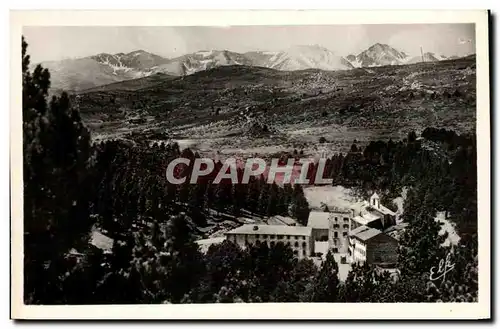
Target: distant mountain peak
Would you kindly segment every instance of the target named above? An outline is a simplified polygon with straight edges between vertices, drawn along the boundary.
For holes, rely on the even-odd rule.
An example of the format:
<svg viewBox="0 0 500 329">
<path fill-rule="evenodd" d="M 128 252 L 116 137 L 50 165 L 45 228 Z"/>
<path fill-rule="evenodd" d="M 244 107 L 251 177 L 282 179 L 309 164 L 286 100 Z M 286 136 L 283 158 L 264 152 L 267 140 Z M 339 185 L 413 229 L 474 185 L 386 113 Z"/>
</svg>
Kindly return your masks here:
<svg viewBox="0 0 500 329">
<path fill-rule="evenodd" d="M 106 56 L 114 56 L 113 54 L 107 53 L 102 52 L 92 56 L 88 56 L 91 58 Z"/>
<path fill-rule="evenodd" d="M 372 45 L 369 49 L 384 49 L 393 48 L 388 45 L 389 44 L 376 43 Z"/>
<path fill-rule="evenodd" d="M 120 52 L 115 54 L 101 53 L 84 58 L 50 62 L 44 62 L 51 70 L 52 79 L 54 88 L 80 90 L 115 82 L 150 76 L 156 73 L 163 73 L 175 76 L 182 76 L 223 66 L 254 66 L 285 71 L 316 69 L 328 71 L 346 70 L 358 67 L 368 67 L 388 65 L 396 65 L 436 61 L 453 58 L 427 52 L 422 56 L 409 57 L 406 53 L 382 43 L 375 43 L 357 55 L 351 54 L 345 57 L 339 56 L 329 49 L 319 44 L 310 44 L 294 45 L 283 51 L 268 51 L 262 50 L 240 53 L 224 49 L 211 49 L 201 50 L 174 58 L 168 59 L 141 49 L 126 53 Z"/>
<path fill-rule="evenodd" d="M 406 58 L 408 57 L 406 53 L 399 51 L 392 47 L 386 44 L 376 43 L 356 56 L 356 61 L 351 60 L 354 66 L 361 67 L 366 67 L 403 64 Z"/>
<path fill-rule="evenodd" d="M 332 70 L 341 70 L 353 68 L 352 64 L 344 58 L 335 54 L 330 50 L 322 46 L 315 44 L 317 45 L 295 45 L 284 51 L 277 53 L 268 60 L 266 67 L 288 71 L 301 70 L 315 68 L 313 69 Z"/>
<path fill-rule="evenodd" d="M 139 53 L 145 53 L 150 54 L 150 53 L 144 50 L 140 49 L 138 50 L 136 50 L 128 53 L 128 55 L 133 55 Z"/>
</svg>

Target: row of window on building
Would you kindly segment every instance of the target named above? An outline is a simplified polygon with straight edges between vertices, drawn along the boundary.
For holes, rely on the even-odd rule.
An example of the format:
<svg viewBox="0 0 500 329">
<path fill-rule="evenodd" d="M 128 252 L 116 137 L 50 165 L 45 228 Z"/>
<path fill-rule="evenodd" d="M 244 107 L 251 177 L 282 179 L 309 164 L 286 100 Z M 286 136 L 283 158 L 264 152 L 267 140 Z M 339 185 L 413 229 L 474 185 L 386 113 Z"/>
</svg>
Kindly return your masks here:
<svg viewBox="0 0 500 329">
<path fill-rule="evenodd" d="M 299 242 L 296 242 L 292 245 L 296 248 L 298 248 L 300 247 Z M 306 248 L 307 247 L 307 243 L 306 242 L 302 242 L 302 248 Z M 268 241 L 261 241 L 257 239 L 256 242 L 257 243 L 265 243 Z M 272 241 L 270 242 L 270 246 L 274 246 L 276 242 Z M 290 246 L 291 248 L 292 244 L 289 242 L 285 243 L 286 246 Z M 244 239 L 246 240 L 244 241 L 248 243 L 248 239 Z"/>
<path fill-rule="evenodd" d="M 334 238 L 338 238 L 338 232 L 335 231 L 333 236 Z M 346 232 L 342 232 L 342 236 L 345 237 L 346 237 L 348 233 Z"/>
<path fill-rule="evenodd" d="M 345 217 L 344 216 L 343 221 L 344 223 L 348 223 L 349 222 L 349 218 Z M 338 222 L 338 217 L 334 217 L 334 221 L 337 222 Z"/>
<path fill-rule="evenodd" d="M 333 227 L 333 229 L 340 229 L 340 225 L 338 224 L 334 224 Z M 348 224 L 344 224 L 343 227 L 343 229 L 347 230 L 349 229 L 349 225 Z"/>
<path fill-rule="evenodd" d="M 285 235 L 271 235 L 265 234 L 259 235 L 261 234 L 254 234 L 255 238 L 258 239 L 262 236 L 263 239 L 267 239 L 269 237 L 270 239 L 274 239 L 276 238 L 279 240 L 281 240 L 285 238 Z M 302 240 L 306 240 L 306 237 L 304 236 L 299 236 L 295 235 L 295 240 L 299 240 L 301 238 Z M 293 237 L 290 235 L 286 235 L 286 239 L 290 240 Z M 249 235 L 245 235 L 246 238 Z"/>
<path fill-rule="evenodd" d="M 293 253 L 294 255 L 298 255 L 299 253 L 299 251 L 300 247 L 299 242 L 295 242 L 293 245 L 294 248 Z M 306 249 L 307 251 L 307 244 L 306 242 L 302 242 L 302 255 L 306 256 L 307 254 Z M 256 242 L 256 244 L 265 243 L 267 243 L 267 241 L 262 241 L 257 239 Z M 275 243 L 276 242 L 272 241 L 270 243 L 270 247 L 274 247 Z M 248 239 L 245 239 L 245 243 L 247 247 L 249 246 Z M 285 245 L 292 247 L 292 244 L 289 242 L 288 241 Z M 236 243 L 236 237 L 235 235 L 234 240 Z"/>
<path fill-rule="evenodd" d="M 360 248 L 355 247 L 357 248 L 356 249 L 361 255 L 366 256 L 366 251 Z"/>
</svg>

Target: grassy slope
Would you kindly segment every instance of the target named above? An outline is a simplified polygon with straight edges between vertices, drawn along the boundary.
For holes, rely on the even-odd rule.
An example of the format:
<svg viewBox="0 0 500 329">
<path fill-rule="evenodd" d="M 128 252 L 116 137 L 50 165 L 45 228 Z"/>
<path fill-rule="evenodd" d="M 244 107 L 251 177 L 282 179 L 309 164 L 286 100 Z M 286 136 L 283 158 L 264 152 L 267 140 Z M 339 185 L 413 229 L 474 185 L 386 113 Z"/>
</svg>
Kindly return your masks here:
<svg viewBox="0 0 500 329">
<path fill-rule="evenodd" d="M 157 73 L 147 77 L 122 81 L 105 85 L 92 88 L 78 92 L 81 94 L 84 94 L 96 92 L 103 92 L 126 91 L 134 91 L 153 85 L 161 83 L 165 81 L 177 78 L 177 77 L 161 73 Z"/>
</svg>

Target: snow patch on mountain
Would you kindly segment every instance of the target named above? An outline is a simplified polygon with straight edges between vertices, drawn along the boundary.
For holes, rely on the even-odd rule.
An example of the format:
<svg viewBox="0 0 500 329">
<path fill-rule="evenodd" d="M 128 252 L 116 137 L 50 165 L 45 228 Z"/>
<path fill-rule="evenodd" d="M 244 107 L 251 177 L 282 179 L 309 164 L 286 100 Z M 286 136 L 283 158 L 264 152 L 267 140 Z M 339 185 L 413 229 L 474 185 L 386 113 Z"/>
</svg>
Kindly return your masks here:
<svg viewBox="0 0 500 329">
<path fill-rule="evenodd" d="M 448 59 L 444 56 L 440 55 L 436 55 L 436 54 L 431 52 L 427 52 L 422 55 L 409 58 L 405 63 L 406 64 L 411 64 L 423 62 L 435 62 Z"/>
<path fill-rule="evenodd" d="M 210 51 L 199 51 L 195 53 L 201 56 L 206 57 L 213 55 L 211 54 L 213 54 L 213 50 L 208 50 Z"/>
<path fill-rule="evenodd" d="M 295 46 L 274 55 L 270 58 L 266 67 L 280 70 L 291 71 L 309 69 L 311 68 L 325 70 L 344 70 L 353 68 L 353 65 L 347 60 L 341 56 L 335 54 L 326 48 L 316 45 L 312 46 Z"/>
<path fill-rule="evenodd" d="M 327 71 L 344 70 L 356 68 L 367 68 L 386 65 L 397 65 L 417 63 L 422 62 L 422 56 L 408 56 L 405 52 L 397 50 L 385 44 L 377 43 L 357 55 L 350 55 L 343 57 L 324 47 L 317 45 L 310 45 L 294 46 L 282 51 L 253 51 L 242 53 L 233 52 L 228 50 L 201 50 L 197 52 L 169 59 L 141 50 L 125 53 L 110 54 L 104 53 L 84 58 L 41 63 L 51 70 L 53 88 L 73 90 L 81 90 L 115 82 L 144 77 L 157 73 L 179 76 L 187 75 L 221 66 L 238 65 L 264 67 L 278 70 L 291 71 L 311 69 L 318 69 Z M 423 62 L 431 62 L 455 58 L 456 56 L 447 57 L 429 52 L 424 54 Z"/>
<path fill-rule="evenodd" d="M 262 51 L 261 53 L 265 55 L 275 55 L 279 53 L 280 52 L 272 51 Z"/>
<path fill-rule="evenodd" d="M 376 43 L 367 49 L 356 56 L 356 64 L 362 67 L 372 67 L 388 65 L 398 65 L 403 64 L 405 60 L 408 56 L 403 52 L 397 50 L 393 48 L 386 44 Z"/>
</svg>

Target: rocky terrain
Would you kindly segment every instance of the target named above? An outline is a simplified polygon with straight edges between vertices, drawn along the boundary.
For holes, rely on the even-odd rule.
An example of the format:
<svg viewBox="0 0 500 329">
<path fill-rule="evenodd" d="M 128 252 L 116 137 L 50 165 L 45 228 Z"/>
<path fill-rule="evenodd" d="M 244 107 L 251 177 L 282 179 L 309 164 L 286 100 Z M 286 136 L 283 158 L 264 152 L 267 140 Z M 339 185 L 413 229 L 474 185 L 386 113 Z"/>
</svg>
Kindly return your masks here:
<svg viewBox="0 0 500 329">
<path fill-rule="evenodd" d="M 238 65 L 222 66 L 178 78 L 163 74 L 109 85 L 73 94 L 73 104 L 79 108 L 83 118 L 92 130 L 94 139 L 111 138 L 124 138 L 134 140 L 178 140 L 182 146 L 190 146 L 202 152 L 220 151 L 229 154 L 275 153 L 285 149 L 303 150 L 306 154 L 331 153 L 348 149 L 353 140 L 363 140 L 398 138 L 406 135 L 409 130 L 419 131 L 425 127 L 434 126 L 465 132 L 475 129 L 476 101 L 475 55 L 462 59 L 394 66 L 375 67 L 336 71 L 309 70 L 281 71 L 267 68 Z"/>
</svg>

